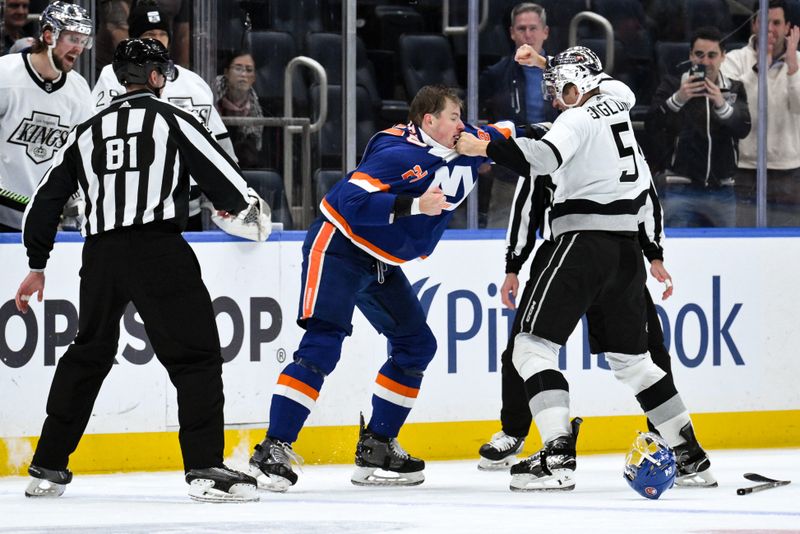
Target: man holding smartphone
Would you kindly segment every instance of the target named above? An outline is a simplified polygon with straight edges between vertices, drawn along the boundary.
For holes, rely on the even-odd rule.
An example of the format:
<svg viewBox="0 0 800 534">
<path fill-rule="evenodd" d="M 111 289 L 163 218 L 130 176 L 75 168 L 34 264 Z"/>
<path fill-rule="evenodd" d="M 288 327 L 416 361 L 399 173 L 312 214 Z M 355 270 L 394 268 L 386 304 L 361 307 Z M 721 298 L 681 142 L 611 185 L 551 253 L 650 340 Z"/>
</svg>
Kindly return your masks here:
<svg viewBox="0 0 800 534">
<path fill-rule="evenodd" d="M 656 157 L 649 160 L 655 170 L 665 171 L 666 183 L 663 198 L 666 226 L 689 227 L 730 227 L 736 224 L 736 202 L 733 186 L 738 156 L 737 142 L 749 133 L 751 125 L 746 94 L 742 83 L 725 77 L 719 69 L 726 56 L 721 44 L 722 35 L 714 26 L 696 29 L 690 40 L 690 69 L 679 77 L 665 77 L 656 92 L 646 123 L 648 131 L 656 140 Z"/>
</svg>

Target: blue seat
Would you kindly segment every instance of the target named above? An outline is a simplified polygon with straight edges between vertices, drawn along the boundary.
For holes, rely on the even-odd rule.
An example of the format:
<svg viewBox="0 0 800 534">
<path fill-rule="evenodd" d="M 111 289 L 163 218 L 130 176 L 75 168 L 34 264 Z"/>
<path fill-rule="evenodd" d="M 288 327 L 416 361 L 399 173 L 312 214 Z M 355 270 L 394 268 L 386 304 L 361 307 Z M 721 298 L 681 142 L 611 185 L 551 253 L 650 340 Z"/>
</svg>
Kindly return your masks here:
<svg viewBox="0 0 800 534">
<path fill-rule="evenodd" d="M 718 28 L 723 34 L 732 29 L 732 17 L 727 0 L 686 0 L 686 12 L 687 36 L 691 35 L 692 32 L 698 28 L 706 26 L 712 26 Z"/>
<path fill-rule="evenodd" d="M 326 121 L 319 132 L 317 147 L 322 167 L 341 167 L 342 137 L 341 85 L 328 85 L 328 112 Z M 370 100 L 367 90 L 360 86 L 356 86 L 356 158 L 360 158 L 370 138 L 375 132 L 376 128 Z M 317 84 L 311 87 L 311 96 L 314 121 L 318 115 L 320 99 L 320 88 Z"/>
<path fill-rule="evenodd" d="M 256 65 L 256 76 L 255 89 L 266 115 L 283 116 L 284 76 L 286 66 L 290 60 L 297 56 L 297 50 L 294 40 L 290 34 L 284 32 L 262 31 L 255 31 L 250 34 L 251 51 Z M 302 116 L 304 111 L 308 110 L 308 102 L 307 91 L 300 75 L 295 75 L 292 83 L 294 112 L 295 116 Z"/>
<path fill-rule="evenodd" d="M 436 34 L 418 34 L 416 35 L 403 35 L 400 39 L 400 61 L 405 87 L 409 100 L 415 96 L 421 87 L 432 84 L 441 84 L 452 87 L 459 87 L 455 69 L 455 64 L 450 44 L 444 36 Z"/>
<path fill-rule="evenodd" d="M 659 78 L 669 75 L 675 76 L 689 69 L 689 58 L 690 46 L 688 42 L 658 42 L 655 46 L 657 59 Z"/>
</svg>

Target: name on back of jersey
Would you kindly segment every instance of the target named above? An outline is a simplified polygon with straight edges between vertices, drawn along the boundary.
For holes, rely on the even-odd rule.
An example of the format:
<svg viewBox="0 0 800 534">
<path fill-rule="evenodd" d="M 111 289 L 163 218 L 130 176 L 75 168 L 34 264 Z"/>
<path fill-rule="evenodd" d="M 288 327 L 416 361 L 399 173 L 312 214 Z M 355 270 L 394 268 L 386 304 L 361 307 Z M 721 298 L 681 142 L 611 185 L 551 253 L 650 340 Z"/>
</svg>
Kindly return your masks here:
<svg viewBox="0 0 800 534">
<path fill-rule="evenodd" d="M 595 104 L 586 106 L 586 110 L 593 119 L 599 119 L 602 117 L 606 117 L 614 115 L 618 113 L 629 111 L 630 107 L 627 103 L 614 99 L 608 98 L 610 99 L 605 99 Z"/>
</svg>

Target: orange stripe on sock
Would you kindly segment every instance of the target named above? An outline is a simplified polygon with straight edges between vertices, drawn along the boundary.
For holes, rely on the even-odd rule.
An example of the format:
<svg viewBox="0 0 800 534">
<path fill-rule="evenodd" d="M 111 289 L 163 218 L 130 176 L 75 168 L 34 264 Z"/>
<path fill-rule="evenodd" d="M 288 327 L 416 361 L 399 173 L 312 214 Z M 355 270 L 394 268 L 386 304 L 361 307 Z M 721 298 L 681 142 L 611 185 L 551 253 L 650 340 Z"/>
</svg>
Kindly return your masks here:
<svg viewBox="0 0 800 534">
<path fill-rule="evenodd" d="M 304 383 L 299 380 L 284 374 L 280 374 L 277 383 L 291 388 L 303 394 L 316 401 L 320 393 L 312 387 Z"/>
<path fill-rule="evenodd" d="M 335 229 L 332 224 L 325 222 L 322 226 L 312 245 L 309 257 L 309 264 L 306 277 L 305 289 L 303 299 L 303 309 L 302 318 L 304 319 L 312 316 L 318 293 L 320 283 L 325 252 L 330 242 Z"/>
<path fill-rule="evenodd" d="M 403 385 L 379 373 L 376 379 L 376 383 L 393 392 L 408 398 L 416 398 L 419 392 L 419 388 L 415 388 Z"/>
</svg>

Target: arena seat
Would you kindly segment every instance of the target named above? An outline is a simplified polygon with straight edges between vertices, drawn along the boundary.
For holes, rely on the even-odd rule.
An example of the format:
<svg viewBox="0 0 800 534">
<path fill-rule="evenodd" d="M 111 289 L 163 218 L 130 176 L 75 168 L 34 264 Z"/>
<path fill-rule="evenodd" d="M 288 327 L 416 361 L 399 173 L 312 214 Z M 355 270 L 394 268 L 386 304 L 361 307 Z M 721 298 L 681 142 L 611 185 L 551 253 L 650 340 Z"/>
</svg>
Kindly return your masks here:
<svg viewBox="0 0 800 534">
<path fill-rule="evenodd" d="M 342 135 L 341 85 L 328 85 L 328 110 L 327 119 L 319 132 L 317 148 L 319 153 L 322 167 L 341 167 Z M 356 86 L 356 158 L 360 158 L 370 138 L 376 130 L 371 104 L 367 90 L 360 86 Z M 313 85 L 310 89 L 313 114 L 315 119 L 319 108 L 320 96 L 320 89 L 319 85 Z"/>
<path fill-rule="evenodd" d="M 284 78 L 284 71 L 289 61 L 297 55 L 295 43 L 291 35 L 285 32 L 263 31 L 255 31 L 250 34 L 251 51 L 256 65 L 256 76 L 255 89 L 266 115 L 283 116 Z M 293 93 L 294 116 L 301 116 L 308 108 L 308 100 L 306 88 L 300 75 L 296 75 L 292 81 Z"/>
<path fill-rule="evenodd" d="M 400 39 L 400 59 L 404 83 L 409 100 L 413 98 L 421 87 L 431 84 L 442 84 L 453 87 L 458 87 L 458 84 L 453 56 L 448 40 L 443 35 L 433 34 L 418 34 L 416 35 L 403 35 Z"/>
</svg>

